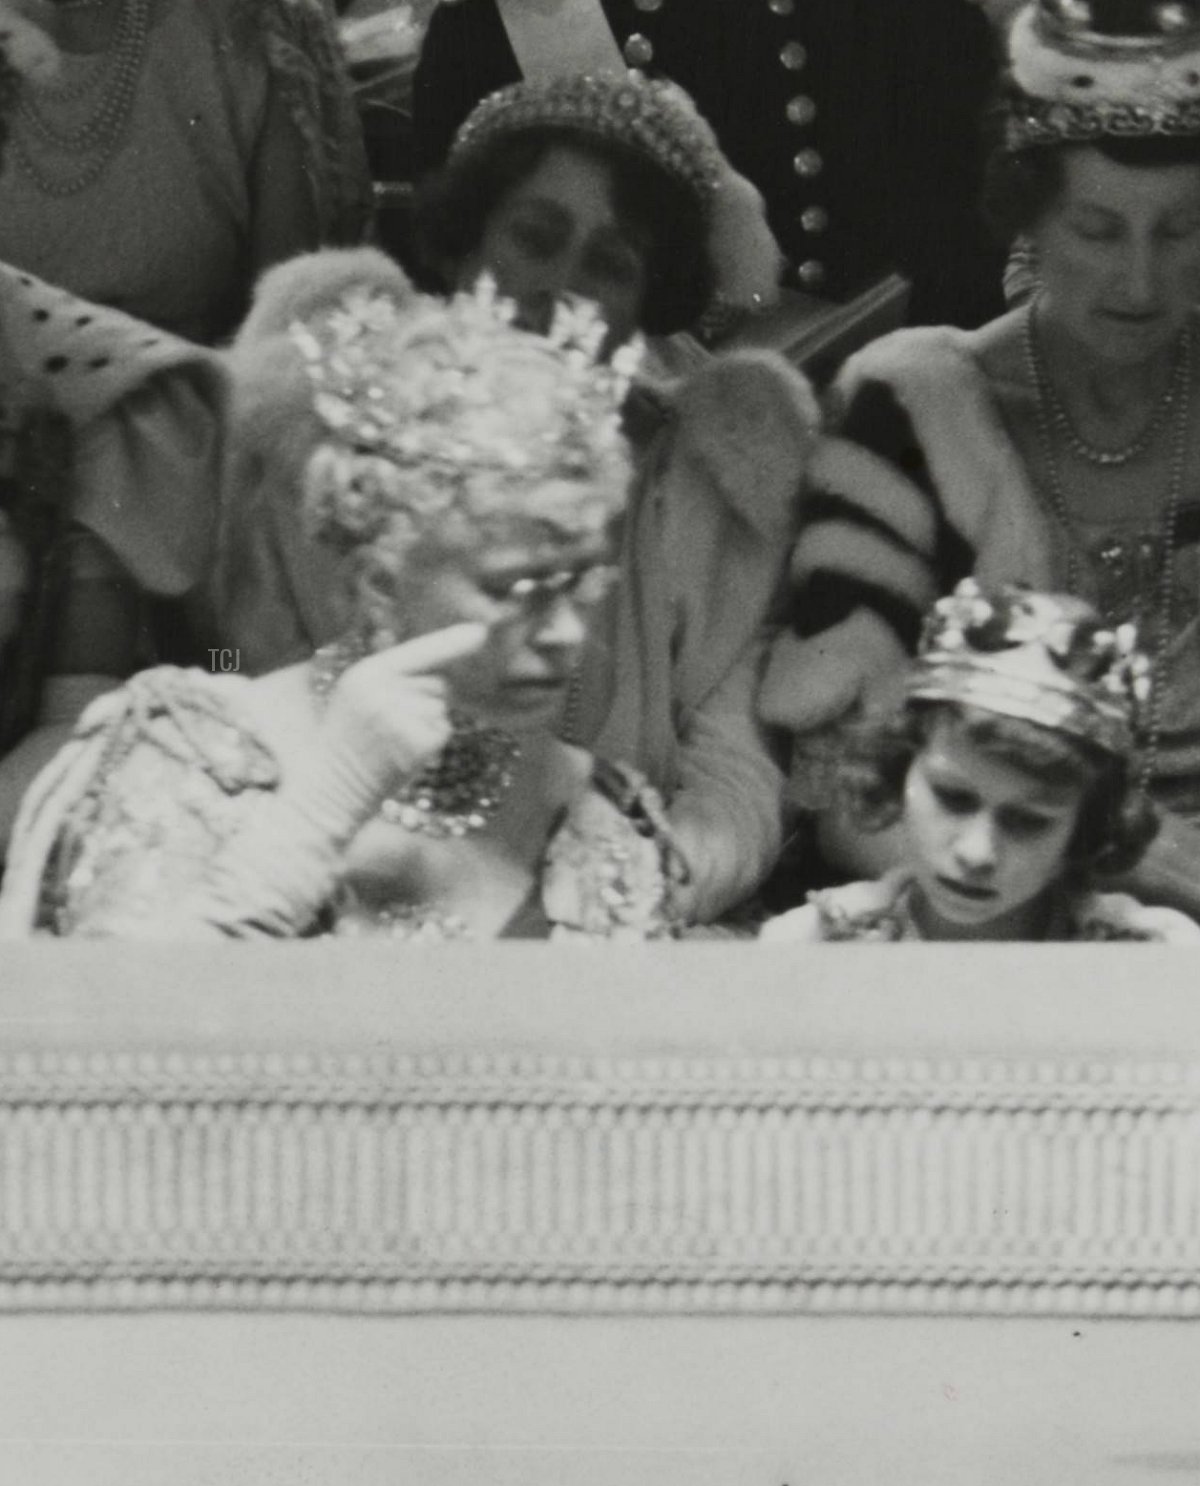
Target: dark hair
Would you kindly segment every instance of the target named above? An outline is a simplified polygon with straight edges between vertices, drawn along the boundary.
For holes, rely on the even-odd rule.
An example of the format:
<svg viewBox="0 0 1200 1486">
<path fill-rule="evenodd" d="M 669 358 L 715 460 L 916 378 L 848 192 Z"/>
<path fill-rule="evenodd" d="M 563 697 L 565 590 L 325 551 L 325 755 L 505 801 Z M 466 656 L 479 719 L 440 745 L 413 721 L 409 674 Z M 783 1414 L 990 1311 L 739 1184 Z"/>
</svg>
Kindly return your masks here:
<svg viewBox="0 0 1200 1486">
<path fill-rule="evenodd" d="M 598 159 L 612 171 L 614 206 L 618 216 L 645 232 L 649 242 L 646 302 L 639 328 L 651 334 L 667 334 L 695 324 L 710 303 L 714 274 L 705 248 L 707 225 L 703 204 L 687 186 L 639 154 L 622 145 L 559 126 L 497 135 L 459 157 L 453 158 L 418 186 L 413 205 L 413 224 L 417 256 L 436 287 L 446 290 L 452 286 L 442 281 L 446 264 L 457 264 L 479 248 L 489 218 L 502 199 L 535 171 L 551 149 L 562 144 Z"/>
<path fill-rule="evenodd" d="M 990 147 L 983 178 L 981 205 L 985 220 L 1001 242 L 1008 243 L 1034 227 L 1055 202 L 1064 188 L 1064 160 L 1069 150 L 1090 147 L 1117 163 L 1134 168 L 1152 169 L 1183 165 L 1200 166 L 1200 137 L 1158 135 L 1134 137 L 1097 136 L 1094 140 L 1031 145 L 1011 150 L 1003 142 L 1004 123 L 1011 108 L 1011 93 L 993 107 L 984 125 Z"/>
<path fill-rule="evenodd" d="M 1158 830 L 1157 815 L 1132 773 L 1129 761 L 1058 730 L 981 709 L 947 703 L 911 701 L 890 717 L 862 724 L 849 735 L 845 758 L 845 795 L 862 826 L 877 831 L 894 823 L 902 813 L 905 783 L 913 761 L 929 739 L 939 719 L 949 715 L 960 722 L 969 741 L 990 756 L 1053 788 L 1080 782 L 1085 786 L 1075 831 L 1067 855 L 1069 885 L 1083 889 L 1095 876 L 1116 874 L 1128 870 L 1141 858 Z"/>
</svg>

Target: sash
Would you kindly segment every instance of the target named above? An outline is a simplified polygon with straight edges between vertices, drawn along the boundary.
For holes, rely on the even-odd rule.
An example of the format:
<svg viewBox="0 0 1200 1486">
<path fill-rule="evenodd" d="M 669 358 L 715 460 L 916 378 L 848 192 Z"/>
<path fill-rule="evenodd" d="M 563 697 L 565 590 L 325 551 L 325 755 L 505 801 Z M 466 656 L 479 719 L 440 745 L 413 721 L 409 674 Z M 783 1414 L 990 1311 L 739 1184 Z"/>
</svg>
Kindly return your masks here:
<svg viewBox="0 0 1200 1486">
<path fill-rule="evenodd" d="M 541 78 L 575 72 L 601 73 L 626 72 L 627 67 L 599 0 L 497 0 L 497 6 L 515 56 L 524 78 Z"/>
</svg>

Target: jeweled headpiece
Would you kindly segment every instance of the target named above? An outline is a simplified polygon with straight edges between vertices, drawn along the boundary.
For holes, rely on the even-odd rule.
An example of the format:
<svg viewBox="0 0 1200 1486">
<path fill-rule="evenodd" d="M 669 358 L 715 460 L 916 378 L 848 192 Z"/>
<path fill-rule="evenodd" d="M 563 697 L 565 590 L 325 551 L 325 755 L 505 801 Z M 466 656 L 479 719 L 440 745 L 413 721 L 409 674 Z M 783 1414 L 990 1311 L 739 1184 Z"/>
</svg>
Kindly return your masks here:
<svg viewBox="0 0 1200 1486">
<path fill-rule="evenodd" d="M 1007 43 L 1011 91 L 1005 138 L 1010 151 L 1040 144 L 1084 142 L 1101 137 L 1200 136 L 1200 6 L 1192 0 L 1034 0 L 1016 14 Z"/>
<path fill-rule="evenodd" d="M 1127 624 L 1107 629 L 1092 606 L 1074 596 L 1039 593 L 1011 585 L 986 593 L 973 578 L 964 579 L 950 596 L 939 600 L 927 618 L 918 657 L 905 688 L 909 700 L 952 703 L 1023 720 L 1076 737 L 1117 756 L 1129 756 L 1135 745 L 1140 710 L 1150 697 L 1151 662 L 1137 650 L 1135 626 Z"/>
<path fill-rule="evenodd" d="M 624 506 L 631 470 L 619 414 L 641 347 L 623 346 L 607 365 L 599 360 L 606 327 L 589 305 L 562 306 L 547 336 L 516 328 L 513 304 L 499 297 L 486 277 L 474 290 L 445 301 L 417 295 L 402 303 L 388 295 L 352 289 L 331 313 L 291 328 L 313 386 L 313 405 L 326 434 L 307 463 L 305 511 L 314 533 L 346 552 L 384 539 L 394 558 L 424 534 L 450 541 L 501 530 L 516 519 L 542 523 L 570 538 L 601 531 Z"/>
<path fill-rule="evenodd" d="M 458 130 L 449 155 L 452 161 L 466 158 L 497 137 L 541 129 L 561 129 L 619 145 L 639 155 L 681 183 L 698 200 L 708 226 L 708 252 L 714 275 L 716 296 L 724 305 L 761 307 L 776 300 L 782 255 L 768 224 L 761 195 L 727 160 L 713 131 L 684 90 L 667 79 L 650 79 L 634 71 L 622 74 L 571 73 L 520 82 L 498 90 L 481 101 Z"/>
</svg>

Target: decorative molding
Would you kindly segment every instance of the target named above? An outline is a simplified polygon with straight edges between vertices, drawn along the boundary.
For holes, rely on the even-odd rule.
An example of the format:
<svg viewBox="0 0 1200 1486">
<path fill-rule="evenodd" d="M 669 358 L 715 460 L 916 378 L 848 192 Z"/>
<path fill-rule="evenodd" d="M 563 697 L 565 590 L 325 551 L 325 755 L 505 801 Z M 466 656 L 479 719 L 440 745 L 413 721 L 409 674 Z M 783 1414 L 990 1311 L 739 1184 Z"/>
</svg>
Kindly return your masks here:
<svg viewBox="0 0 1200 1486">
<path fill-rule="evenodd" d="M 297 1308 L 395 1313 L 421 1311 L 1200 1315 L 1200 1064 L 1088 1058 L 593 1058 L 493 1053 L 54 1052 L 34 1049 L 0 1054 L 0 1309 Z"/>
</svg>

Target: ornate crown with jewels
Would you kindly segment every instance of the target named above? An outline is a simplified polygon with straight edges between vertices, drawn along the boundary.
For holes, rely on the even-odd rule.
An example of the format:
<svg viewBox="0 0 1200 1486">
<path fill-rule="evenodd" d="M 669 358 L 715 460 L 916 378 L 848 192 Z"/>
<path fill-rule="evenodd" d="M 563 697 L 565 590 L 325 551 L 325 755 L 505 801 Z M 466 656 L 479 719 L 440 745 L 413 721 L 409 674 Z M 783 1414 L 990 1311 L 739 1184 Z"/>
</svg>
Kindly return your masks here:
<svg viewBox="0 0 1200 1486">
<path fill-rule="evenodd" d="M 1016 14 L 1008 40 L 1010 94 L 1005 138 L 1008 149 L 1017 150 L 1030 145 L 1088 141 L 1099 137 L 1200 136 L 1200 7 L 1191 0 L 1034 0 Z"/>
<path fill-rule="evenodd" d="M 640 355 L 640 344 L 622 347 L 607 364 L 599 360 L 607 326 L 588 304 L 562 305 L 547 336 L 515 327 L 515 307 L 484 277 L 473 291 L 445 301 L 419 296 L 402 303 L 385 294 L 351 290 L 333 312 L 291 328 L 313 384 L 313 405 L 326 434 L 308 462 L 305 510 L 315 534 L 345 551 L 384 538 L 397 554 L 427 533 L 452 542 L 523 519 L 547 524 L 568 537 L 602 530 L 625 505 L 631 469 L 619 413 Z"/>
<path fill-rule="evenodd" d="M 1151 663 L 1137 648 L 1136 628 L 1131 623 L 1107 629 L 1092 606 L 1072 596 L 1040 593 L 1010 585 L 986 593 L 974 579 L 964 579 L 950 596 L 938 601 L 926 621 L 918 657 L 905 689 L 910 700 L 953 703 L 1019 719 L 1078 737 L 1109 753 L 1127 757 L 1135 745 L 1140 710 L 1149 699 L 1152 681 Z"/>
</svg>

